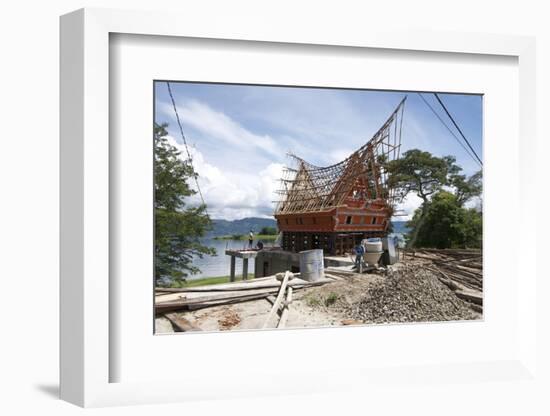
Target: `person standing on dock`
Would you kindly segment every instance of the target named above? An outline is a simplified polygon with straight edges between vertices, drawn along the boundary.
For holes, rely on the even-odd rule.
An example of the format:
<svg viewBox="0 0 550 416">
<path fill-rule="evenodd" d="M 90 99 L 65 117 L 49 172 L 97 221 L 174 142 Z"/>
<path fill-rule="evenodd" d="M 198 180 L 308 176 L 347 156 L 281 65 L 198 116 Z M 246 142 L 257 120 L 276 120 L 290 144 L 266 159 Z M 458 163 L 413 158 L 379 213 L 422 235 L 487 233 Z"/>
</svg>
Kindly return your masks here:
<svg viewBox="0 0 550 416">
<path fill-rule="evenodd" d="M 253 239 L 254 235 L 252 230 L 250 230 L 248 240 L 248 244 L 249 248 L 252 248 L 253 246 Z"/>
</svg>

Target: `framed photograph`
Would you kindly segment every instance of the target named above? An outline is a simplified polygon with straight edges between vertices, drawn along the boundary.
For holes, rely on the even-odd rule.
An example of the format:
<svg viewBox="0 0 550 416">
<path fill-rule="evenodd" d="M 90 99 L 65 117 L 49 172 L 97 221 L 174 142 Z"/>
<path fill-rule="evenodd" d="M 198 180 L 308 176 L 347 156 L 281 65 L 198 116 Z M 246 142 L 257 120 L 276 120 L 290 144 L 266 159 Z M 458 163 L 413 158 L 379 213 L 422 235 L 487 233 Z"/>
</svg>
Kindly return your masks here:
<svg viewBox="0 0 550 416">
<path fill-rule="evenodd" d="M 528 248 L 535 235 L 528 216 L 530 182 L 526 168 L 535 162 L 528 145 L 534 141 L 534 42 L 531 38 L 474 34 L 377 32 L 339 33 L 313 29 L 306 36 L 299 31 L 252 27 L 246 35 L 234 33 L 229 26 L 206 27 L 192 23 L 182 29 L 178 15 L 84 9 L 61 18 L 61 397 L 82 407 L 349 390 L 376 389 L 399 378 L 400 384 L 444 382 L 519 381 L 534 377 L 536 272 Z M 502 231 L 503 221 L 526 231 L 512 236 Z"/>
<path fill-rule="evenodd" d="M 482 211 L 482 95 L 278 86 L 184 82 L 154 80 L 155 297 L 156 333 L 297 328 L 385 323 L 426 322 L 482 319 L 483 304 Z"/>
</svg>

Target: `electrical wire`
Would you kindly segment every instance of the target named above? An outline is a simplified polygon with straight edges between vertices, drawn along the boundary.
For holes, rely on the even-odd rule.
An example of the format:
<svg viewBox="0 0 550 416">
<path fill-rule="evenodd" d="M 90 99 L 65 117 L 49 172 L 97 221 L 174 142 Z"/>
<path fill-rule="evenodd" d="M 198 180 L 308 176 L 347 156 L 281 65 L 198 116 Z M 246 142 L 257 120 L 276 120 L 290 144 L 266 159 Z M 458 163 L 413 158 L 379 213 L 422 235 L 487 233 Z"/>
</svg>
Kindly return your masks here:
<svg viewBox="0 0 550 416">
<path fill-rule="evenodd" d="M 434 95 L 440 104 L 443 108 L 447 115 L 449 117 L 456 128 L 468 146 L 479 162 L 481 166 L 483 165 L 482 161 L 477 154 L 469 142 L 456 122 L 442 101 L 437 93 L 434 93 Z"/>
<path fill-rule="evenodd" d="M 179 116 L 175 102 L 169 82 L 166 83 L 173 108 L 179 128 L 184 144 L 188 158 L 190 164 L 193 169 L 194 174 L 193 175 L 197 188 L 199 194 L 203 205 L 206 207 L 206 204 L 204 200 L 203 196 L 198 180 L 198 176 L 195 172 L 193 165 L 193 160 L 190 152 L 188 146 L 187 142 Z"/>
<path fill-rule="evenodd" d="M 437 118 L 449 132 L 458 143 L 471 158 L 478 164 L 479 164 L 478 160 L 472 155 L 468 149 L 460 140 L 456 135 L 435 110 L 424 97 L 421 93 L 417 93 L 423 101 L 433 113 Z"/>
</svg>

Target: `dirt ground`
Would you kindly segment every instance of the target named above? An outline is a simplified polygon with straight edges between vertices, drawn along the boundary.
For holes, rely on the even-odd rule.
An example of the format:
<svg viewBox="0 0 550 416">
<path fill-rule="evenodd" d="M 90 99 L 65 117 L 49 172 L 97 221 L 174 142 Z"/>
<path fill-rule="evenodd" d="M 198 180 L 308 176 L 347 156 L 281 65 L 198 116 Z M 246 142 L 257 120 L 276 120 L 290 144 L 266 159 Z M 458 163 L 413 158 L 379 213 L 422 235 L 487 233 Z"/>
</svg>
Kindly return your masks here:
<svg viewBox="0 0 550 416">
<path fill-rule="evenodd" d="M 369 323 L 357 318 L 357 314 L 352 311 L 354 305 L 359 305 L 363 301 L 371 286 L 380 286 L 386 280 L 387 276 L 371 273 L 360 275 L 356 274 L 321 286 L 302 289 L 295 291 L 288 318 L 285 328 L 324 327 L 331 326 L 354 325 Z M 204 331 L 219 331 L 261 329 L 273 304 L 267 298 L 230 305 L 219 306 L 191 311 L 182 312 L 177 315 L 186 319 L 193 325 L 200 328 Z M 169 333 L 174 331 L 170 322 L 164 317 L 156 318 L 156 333 Z M 275 328 L 280 316 L 275 316 L 269 324 L 268 328 Z M 472 320 L 482 316 L 472 311 Z"/>
<path fill-rule="evenodd" d="M 316 286 L 294 290 L 285 328 L 321 327 L 378 323 L 464 320 L 476 320 L 482 318 L 481 308 L 458 298 L 451 290 L 438 279 L 439 275 L 428 270 L 422 265 L 427 261 L 421 259 L 409 257 L 385 270 L 378 270 L 360 274 L 351 272 L 351 266 L 341 267 L 330 267 L 325 270 L 326 276 L 336 280 L 320 286 Z M 274 296 L 263 299 L 176 313 L 177 318 L 184 318 L 193 326 L 205 331 L 249 330 L 262 328 L 271 309 Z M 175 332 L 172 324 L 166 317 L 157 317 L 155 322 L 157 334 Z M 276 328 L 281 314 L 280 309 L 266 328 Z"/>
<path fill-rule="evenodd" d="M 349 301 L 360 294 L 360 290 L 356 290 L 369 284 L 370 280 L 378 278 L 373 275 L 365 275 L 351 280 L 340 280 L 317 287 L 302 289 L 295 291 L 286 324 L 286 328 L 295 328 L 333 326 L 344 325 L 350 317 L 342 309 L 340 305 Z M 272 307 L 272 304 L 267 298 L 230 305 L 218 306 L 192 311 L 178 313 L 192 324 L 206 331 L 242 330 L 257 329 L 262 327 Z M 156 333 L 174 332 L 170 323 L 166 318 L 156 318 Z M 275 328 L 280 316 L 275 316 L 270 324 L 270 328 Z M 350 287 L 350 282 L 355 287 L 352 291 Z"/>
</svg>

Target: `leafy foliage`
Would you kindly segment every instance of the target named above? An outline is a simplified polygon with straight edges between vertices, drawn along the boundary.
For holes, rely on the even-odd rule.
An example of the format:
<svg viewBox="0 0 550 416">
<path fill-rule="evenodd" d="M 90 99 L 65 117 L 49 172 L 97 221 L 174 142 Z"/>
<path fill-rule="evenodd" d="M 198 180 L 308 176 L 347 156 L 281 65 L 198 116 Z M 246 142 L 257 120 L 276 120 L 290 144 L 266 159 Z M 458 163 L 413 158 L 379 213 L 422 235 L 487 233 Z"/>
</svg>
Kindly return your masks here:
<svg viewBox="0 0 550 416">
<path fill-rule="evenodd" d="M 422 210 L 418 209 L 415 213 L 413 218 L 408 224 L 413 230 L 418 229 L 414 245 L 420 247 L 445 248 L 477 248 L 481 247 L 482 241 L 482 214 L 474 209 L 467 209 L 463 207 L 459 201 L 457 196 L 452 193 L 445 191 L 440 191 L 431 198 L 426 207 L 424 215 L 422 218 Z"/>
<path fill-rule="evenodd" d="M 480 195 L 482 191 L 482 174 L 481 170 L 468 178 L 464 175 L 457 174 L 451 175 L 450 180 L 450 184 L 455 188 L 456 192 L 457 201 L 462 207 L 464 203 L 472 198 Z"/>
<path fill-rule="evenodd" d="M 264 235 L 275 235 L 278 233 L 276 227 L 262 227 L 259 233 L 259 234 Z"/>
<path fill-rule="evenodd" d="M 385 164 L 385 168 L 389 175 L 388 184 L 396 190 L 399 197 L 403 199 L 411 192 L 416 193 L 423 201 L 421 207 L 415 211 L 413 219 L 407 224 L 411 231 L 409 235 L 409 245 L 421 247 L 434 247 L 438 248 L 453 247 L 477 247 L 481 245 L 482 227 L 481 213 L 473 209 L 465 209 L 464 204 L 473 197 L 480 196 L 482 192 L 482 175 L 480 171 L 468 178 L 461 173 L 462 168 L 456 164 L 456 159 L 452 156 L 437 157 L 428 152 L 414 149 L 404 153 L 402 158 Z"/>
<path fill-rule="evenodd" d="M 171 281 L 184 281 L 186 276 L 200 272 L 198 268 L 193 265 L 193 256 L 216 255 L 215 249 L 202 245 L 200 240 L 211 227 L 211 220 L 207 214 L 205 205 L 194 207 L 187 207 L 184 200 L 197 192 L 189 186 L 188 180 L 197 176 L 189 162 L 183 161 L 177 148 L 169 144 L 166 138 L 166 125 L 156 125 L 154 129 L 154 146 L 155 150 L 154 163 L 155 179 L 154 183 L 155 197 L 154 205 L 155 213 L 155 278 L 157 283 L 166 278 Z"/>
<path fill-rule="evenodd" d="M 428 152 L 422 151 L 415 148 L 404 153 L 401 158 L 388 162 L 385 167 L 389 175 L 388 182 L 389 187 L 394 188 L 400 197 L 404 198 L 411 192 L 415 192 L 425 202 L 428 200 L 429 196 L 440 190 L 447 182 L 447 176 L 452 159 L 450 158 L 440 158 L 433 156 Z"/>
</svg>

